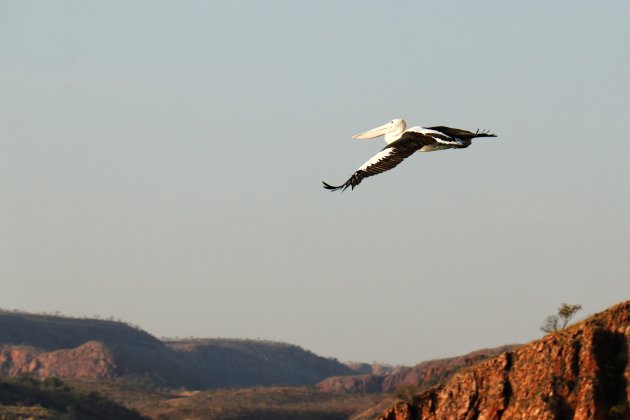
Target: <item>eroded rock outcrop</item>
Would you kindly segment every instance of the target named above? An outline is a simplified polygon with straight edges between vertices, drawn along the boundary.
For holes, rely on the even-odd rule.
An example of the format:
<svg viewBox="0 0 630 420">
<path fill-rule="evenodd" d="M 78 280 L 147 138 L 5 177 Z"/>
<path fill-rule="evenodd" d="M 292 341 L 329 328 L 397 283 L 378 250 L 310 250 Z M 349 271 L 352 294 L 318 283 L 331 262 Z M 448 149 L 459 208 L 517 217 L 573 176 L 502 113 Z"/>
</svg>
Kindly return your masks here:
<svg viewBox="0 0 630 420">
<path fill-rule="evenodd" d="M 391 392 L 403 385 L 417 386 L 422 389 L 427 389 L 434 385 L 445 382 L 447 380 L 457 372 L 461 370 L 493 357 L 517 346 L 514 345 L 507 345 L 499 347 L 474 351 L 462 356 L 440 359 L 422 362 L 410 368 L 387 375 L 384 379 L 382 388 L 383 392 Z"/>
<path fill-rule="evenodd" d="M 116 365 L 111 351 L 99 341 L 90 341 L 82 345 L 72 349 L 47 352 L 24 346 L 5 346 L 0 349 L 0 375 L 12 377 L 28 374 L 34 376 L 47 377 L 51 376 L 64 377 L 108 378 L 116 375 Z"/>
<path fill-rule="evenodd" d="M 630 336 L 630 301 L 613 307 L 565 330 L 550 334 L 541 339 L 455 374 L 448 382 L 416 395 L 412 401 L 395 403 L 379 417 L 384 420 L 443 419 L 630 419 L 630 366 L 628 359 Z"/>
<path fill-rule="evenodd" d="M 422 362 L 412 367 L 393 367 L 381 374 L 375 372 L 366 375 L 344 376 L 337 376 L 328 378 L 315 385 L 318 389 L 324 392 L 349 393 L 372 393 L 391 392 L 405 385 L 416 387 L 420 390 L 427 389 L 434 385 L 444 382 L 454 374 L 460 370 L 495 356 L 515 347 L 513 344 L 500 347 L 480 350 L 460 356 Z"/>
<path fill-rule="evenodd" d="M 328 378 L 318 383 L 315 387 L 322 392 L 345 393 L 378 393 L 382 392 L 383 377 L 375 375 L 367 374 L 368 375 L 337 376 Z"/>
</svg>

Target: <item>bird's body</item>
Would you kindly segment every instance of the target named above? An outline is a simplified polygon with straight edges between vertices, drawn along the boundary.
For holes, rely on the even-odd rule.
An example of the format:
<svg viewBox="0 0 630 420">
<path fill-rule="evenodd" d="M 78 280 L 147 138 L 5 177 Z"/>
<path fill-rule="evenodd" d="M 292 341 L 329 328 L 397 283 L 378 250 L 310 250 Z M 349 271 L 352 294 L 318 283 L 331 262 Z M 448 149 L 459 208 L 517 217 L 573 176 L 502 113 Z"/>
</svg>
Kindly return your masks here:
<svg viewBox="0 0 630 420">
<path fill-rule="evenodd" d="M 353 189 L 365 178 L 384 172 L 395 167 L 406 158 L 417 152 L 429 152 L 448 149 L 461 149 L 470 146 L 472 138 L 481 137 L 496 137 L 496 135 L 485 132 L 471 132 L 464 130 L 440 126 L 426 128 L 417 126 L 407 130 L 405 121 L 401 119 L 395 119 L 388 123 L 363 133 L 357 134 L 352 138 L 365 139 L 383 136 L 388 145 L 359 168 L 344 184 L 337 186 L 332 186 L 323 181 L 324 188 L 334 191 L 341 189 L 343 191 L 349 187 Z"/>
</svg>

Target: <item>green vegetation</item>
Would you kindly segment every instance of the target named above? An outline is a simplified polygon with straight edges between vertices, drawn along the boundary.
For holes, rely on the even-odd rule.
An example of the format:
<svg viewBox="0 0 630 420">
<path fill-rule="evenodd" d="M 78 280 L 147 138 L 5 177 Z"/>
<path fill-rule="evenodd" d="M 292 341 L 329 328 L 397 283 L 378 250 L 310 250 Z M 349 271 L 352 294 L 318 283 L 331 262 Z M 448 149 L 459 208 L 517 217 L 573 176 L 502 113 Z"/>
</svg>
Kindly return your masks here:
<svg viewBox="0 0 630 420">
<path fill-rule="evenodd" d="M 620 420 L 624 419 L 627 411 L 625 404 L 619 404 L 611 407 L 609 411 L 609 417 L 611 420 L 615 420 L 619 419 Z"/>
<path fill-rule="evenodd" d="M 145 379 L 125 377 L 123 378 L 84 378 L 64 379 L 65 383 L 73 388 L 80 389 L 85 392 L 96 392 L 105 396 L 111 400 L 126 407 L 130 407 L 142 413 L 146 411 L 148 407 L 160 405 L 160 401 L 173 398 L 181 391 L 176 391 L 166 388 L 162 388 Z"/>
<path fill-rule="evenodd" d="M 579 304 L 570 304 L 562 303 L 558 308 L 557 314 L 551 315 L 547 317 L 540 328 L 543 331 L 547 333 L 565 329 L 568 323 L 578 311 L 582 309 L 582 306 Z"/>
<path fill-rule="evenodd" d="M 558 315 L 562 321 L 562 329 L 566 328 L 567 325 L 570 320 L 575 314 L 575 313 L 583 308 L 580 304 L 572 304 L 574 305 L 563 303 L 558 309 Z"/>
<path fill-rule="evenodd" d="M 191 418 L 209 418 L 221 420 L 246 419 L 345 419 L 379 402 L 383 399 L 383 394 L 339 394 L 322 392 L 310 387 L 259 387 L 194 391 L 182 389 L 176 390 L 157 387 L 145 380 L 125 379 L 73 379 L 65 382 L 89 392 L 97 391 L 115 401 L 152 418 L 161 420 Z"/>
<path fill-rule="evenodd" d="M 343 395 L 321 392 L 308 387 L 256 387 L 249 388 L 226 390 L 216 390 L 204 392 L 196 392 L 192 394 L 183 394 L 181 398 L 167 401 L 161 405 L 159 412 L 150 412 L 151 416 L 161 420 L 180 418 L 182 414 L 192 418 L 210 418 L 219 420 L 248 419 L 346 419 L 354 413 L 359 412 L 381 400 L 381 395 Z"/>
<path fill-rule="evenodd" d="M 69 387 L 57 378 L 48 378 L 39 380 L 26 376 L 21 378 L 0 380 L 0 418 L 30 418 L 53 419 L 89 419 L 98 420 L 117 419 L 124 420 L 141 419 L 145 418 L 135 411 L 117 404 L 95 391 L 84 391 Z"/>
</svg>

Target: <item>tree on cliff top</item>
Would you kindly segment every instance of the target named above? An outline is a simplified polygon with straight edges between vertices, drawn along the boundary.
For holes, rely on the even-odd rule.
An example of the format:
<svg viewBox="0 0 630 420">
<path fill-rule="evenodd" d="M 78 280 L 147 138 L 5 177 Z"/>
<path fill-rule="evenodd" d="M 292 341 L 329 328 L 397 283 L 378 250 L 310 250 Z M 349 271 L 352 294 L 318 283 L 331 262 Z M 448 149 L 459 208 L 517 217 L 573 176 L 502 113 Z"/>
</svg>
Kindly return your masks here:
<svg viewBox="0 0 630 420">
<path fill-rule="evenodd" d="M 540 328 L 543 331 L 547 333 L 560 330 L 565 328 L 570 320 L 582 307 L 580 304 L 570 304 L 562 303 L 558 308 L 557 314 L 551 315 L 547 317 Z"/>
</svg>

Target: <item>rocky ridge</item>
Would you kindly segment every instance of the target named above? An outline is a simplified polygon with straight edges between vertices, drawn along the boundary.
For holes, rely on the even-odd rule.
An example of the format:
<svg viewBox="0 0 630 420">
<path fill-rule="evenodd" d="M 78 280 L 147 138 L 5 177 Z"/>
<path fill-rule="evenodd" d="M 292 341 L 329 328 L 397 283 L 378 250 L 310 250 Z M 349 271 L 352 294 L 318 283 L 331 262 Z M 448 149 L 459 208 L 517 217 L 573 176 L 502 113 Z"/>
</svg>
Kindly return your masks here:
<svg viewBox="0 0 630 420">
<path fill-rule="evenodd" d="M 415 395 L 411 401 L 398 401 L 379 417 L 383 420 L 444 419 L 574 419 L 578 420 L 595 419 L 630 419 L 630 366 L 628 359 L 630 336 L 630 300 L 615 306 L 565 330 L 549 334 L 541 339 L 502 354 L 456 374 L 448 382 Z"/>
<path fill-rule="evenodd" d="M 316 385 L 317 389 L 326 392 L 349 393 L 372 393 L 391 392 L 402 386 L 407 385 L 417 387 L 421 390 L 427 389 L 434 385 L 445 381 L 458 371 L 504 352 L 516 346 L 510 345 L 480 350 L 469 353 L 465 355 L 422 362 L 412 367 L 399 367 L 393 368 L 383 374 L 374 373 L 370 374 L 347 376 L 336 376 L 325 379 Z"/>
<path fill-rule="evenodd" d="M 28 375 L 42 377 L 54 376 L 58 377 L 91 378 L 110 378 L 116 375 L 116 365 L 111 351 L 99 341 L 90 341 L 73 349 L 46 352 L 33 348 L 21 346 L 7 346 L 0 348 L 0 376 L 16 377 L 22 375 Z"/>
</svg>

